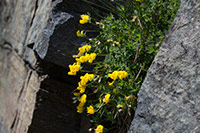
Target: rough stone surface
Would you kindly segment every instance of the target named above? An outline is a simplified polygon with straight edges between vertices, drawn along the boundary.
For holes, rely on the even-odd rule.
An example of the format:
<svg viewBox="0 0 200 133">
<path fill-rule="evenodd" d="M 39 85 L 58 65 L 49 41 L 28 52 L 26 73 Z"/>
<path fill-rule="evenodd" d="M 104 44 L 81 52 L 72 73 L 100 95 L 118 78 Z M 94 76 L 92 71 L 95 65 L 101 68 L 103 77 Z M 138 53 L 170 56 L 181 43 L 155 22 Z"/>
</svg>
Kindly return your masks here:
<svg viewBox="0 0 200 133">
<path fill-rule="evenodd" d="M 135 116 L 133 120 L 130 128 L 129 133 L 200 133 L 200 63 L 200 0 L 182 0 L 182 2 L 177 15 L 175 19 L 174 23 L 168 33 L 164 42 L 161 47 L 150 68 L 143 84 L 138 95 L 138 103 Z"/>
<path fill-rule="evenodd" d="M 28 128 L 31 123 L 34 109 L 35 108 L 36 94 L 39 89 L 40 83 L 39 77 L 35 70 L 36 68 L 37 57 L 35 55 L 32 49 L 27 47 L 29 43 L 35 43 L 41 39 L 34 34 L 40 35 L 46 25 L 49 14 L 51 3 L 51 1 L 43 0 L 1 0 L 0 3 L 0 133 L 8 133 L 12 132 L 17 133 L 23 133 L 28 131 Z"/>
<path fill-rule="evenodd" d="M 71 86 L 71 89 L 69 86 L 71 85 L 58 81 L 57 81 L 51 78 L 47 78 L 49 79 L 46 79 L 42 82 L 40 91 L 38 93 L 36 109 L 34 113 L 32 123 L 29 129 L 29 133 L 55 133 L 57 132 L 62 133 L 66 133 L 66 131 L 70 133 L 78 133 L 80 128 L 81 115 L 76 113 L 76 108 L 75 104 L 72 103 L 72 95 L 71 93 L 75 86 Z"/>
<path fill-rule="evenodd" d="M 71 76 L 67 76 L 66 73 L 67 73 L 67 69 L 51 63 L 44 62 L 39 64 L 42 66 L 40 67 L 44 69 L 44 73 L 48 74 L 48 77 L 43 80 L 41 84 L 40 89 L 37 95 L 37 100 L 33 117 L 32 122 L 32 123 L 29 128 L 28 132 L 31 133 L 57 133 L 55 132 L 64 133 L 68 132 L 71 133 L 78 133 L 80 129 L 80 123 L 82 120 L 82 115 L 76 112 L 76 104 L 73 104 L 72 97 L 72 92 L 77 85 L 77 83 L 79 79 L 78 77 Z"/>
<path fill-rule="evenodd" d="M 38 75 L 24 63 L 23 59 L 22 59 L 17 55 L 18 54 L 4 45 L 0 45 L 0 100 L 0 132 L 2 133 L 6 133 L 13 132 L 20 133 L 27 132 L 27 131 L 32 119 L 32 116 L 35 105 L 36 93 L 39 89 L 39 82 Z"/>
</svg>

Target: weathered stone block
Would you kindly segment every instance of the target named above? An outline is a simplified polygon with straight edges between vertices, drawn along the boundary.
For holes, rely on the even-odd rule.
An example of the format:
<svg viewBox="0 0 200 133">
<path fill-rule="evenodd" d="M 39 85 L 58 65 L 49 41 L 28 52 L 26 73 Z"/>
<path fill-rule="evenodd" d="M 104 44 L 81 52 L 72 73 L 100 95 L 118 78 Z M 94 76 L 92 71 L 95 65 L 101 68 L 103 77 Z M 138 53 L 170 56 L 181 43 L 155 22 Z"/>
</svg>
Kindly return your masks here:
<svg viewBox="0 0 200 133">
<path fill-rule="evenodd" d="M 36 4 L 36 0 L 25 0 L 27 1 L 21 0 L 17 0 L 16 3 L 12 1 L 7 1 L 6 0 L 5 5 L 11 5 L 13 6 L 5 6 L 3 7 L 5 12 L 8 12 L 9 9 L 11 11 L 5 16 L 7 14 L 1 14 L 5 17 L 7 17 L 9 18 L 9 22 L 4 24 L 2 32 L 3 31 L 2 35 L 4 40 L 5 40 L 11 44 L 13 44 L 13 46 L 18 52 L 21 56 L 23 53 L 23 45 L 25 41 L 26 36 L 32 20 L 34 13 Z M 12 5 L 13 3 L 14 5 Z"/>
<path fill-rule="evenodd" d="M 148 71 L 146 78 L 139 92 L 138 97 L 138 103 L 135 116 L 133 120 L 130 128 L 129 133 L 186 133 L 200 133 L 200 63 L 200 0 L 182 0 L 180 8 L 173 24 L 166 37 L 166 38 Z"/>
<path fill-rule="evenodd" d="M 37 74 L 28 68 L 26 66 L 24 62 L 13 50 L 4 48 L 1 44 L 0 46 L 0 80 L 0 124 L 0 132 L 5 133 L 14 132 L 19 133 L 26 132 L 31 122 L 32 118 L 32 114 L 34 109 L 36 96 L 36 92 L 38 91 L 40 82 L 39 81 Z"/>
<path fill-rule="evenodd" d="M 31 122 L 34 109 L 35 106 L 36 94 L 39 89 L 40 81 L 37 74 L 35 70 L 37 59 L 32 49 L 27 47 L 28 43 L 35 43 L 41 39 L 39 36 L 43 31 L 44 27 L 46 26 L 47 20 L 50 11 L 51 1 L 37 0 L 1 0 L 0 3 L 0 113 L 0 133 L 8 133 L 12 132 L 19 133 L 27 132 L 29 126 Z M 38 36 L 35 37 L 36 32 Z"/>
</svg>

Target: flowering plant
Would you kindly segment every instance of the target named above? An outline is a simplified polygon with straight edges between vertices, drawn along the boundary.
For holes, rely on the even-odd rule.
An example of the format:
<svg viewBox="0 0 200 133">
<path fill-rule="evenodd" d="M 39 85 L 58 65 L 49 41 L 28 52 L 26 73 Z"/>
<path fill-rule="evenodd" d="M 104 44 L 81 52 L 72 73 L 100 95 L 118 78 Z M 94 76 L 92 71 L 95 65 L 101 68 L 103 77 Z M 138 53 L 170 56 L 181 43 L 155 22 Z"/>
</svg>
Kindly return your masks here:
<svg viewBox="0 0 200 133">
<path fill-rule="evenodd" d="M 127 0 L 125 5 L 113 2 L 118 5 L 114 10 L 114 12 L 95 23 L 99 28 L 99 35 L 95 38 L 88 39 L 89 43 L 86 45 L 79 48 L 77 55 L 73 56 L 76 62 L 72 65 L 69 65 L 69 75 L 76 75 L 78 71 L 80 71 L 85 74 L 80 77 L 80 82 L 78 82 L 77 87 L 73 92 L 74 98 L 74 103 L 78 102 L 77 111 L 79 113 L 87 112 L 91 116 L 93 124 L 97 126 L 95 130 L 94 128 L 95 133 L 100 133 L 104 131 L 111 131 L 122 132 L 127 131 L 133 116 L 136 105 L 137 93 L 144 79 L 146 73 L 164 37 L 165 33 L 172 22 L 166 20 L 170 15 L 170 20 L 173 20 L 172 14 L 174 15 L 178 7 L 178 0 L 166 2 L 151 0 L 153 1 L 145 0 Z M 80 24 L 93 23 L 91 16 L 83 14 L 85 15 L 81 15 Z M 76 34 L 79 37 L 86 37 L 83 31 L 78 30 Z M 156 9 L 160 12 L 158 20 L 153 19 L 157 14 L 155 13 Z M 173 7 L 168 13 L 167 15 L 162 12 L 169 8 L 167 7 Z M 109 125 L 103 125 L 109 121 Z M 164 8 L 161 6 L 167 6 Z M 165 27 L 162 26 L 164 23 Z M 108 129 L 109 127 L 113 128 Z M 107 128 L 103 127 L 107 126 Z"/>
</svg>

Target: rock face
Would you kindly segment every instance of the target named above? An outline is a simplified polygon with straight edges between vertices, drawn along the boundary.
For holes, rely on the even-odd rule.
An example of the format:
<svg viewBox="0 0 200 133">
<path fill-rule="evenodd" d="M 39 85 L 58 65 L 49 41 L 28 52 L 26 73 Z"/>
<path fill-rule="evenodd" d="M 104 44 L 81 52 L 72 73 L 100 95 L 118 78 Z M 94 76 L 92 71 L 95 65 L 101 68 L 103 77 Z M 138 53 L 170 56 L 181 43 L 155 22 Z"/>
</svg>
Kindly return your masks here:
<svg viewBox="0 0 200 133">
<path fill-rule="evenodd" d="M 67 71 L 68 70 L 64 68 L 54 64 L 45 62 L 41 62 L 40 66 L 43 70 L 44 68 L 43 73 L 48 74 L 48 77 L 46 78 L 41 82 L 40 89 L 37 94 L 35 109 L 33 116 L 32 122 L 29 128 L 28 133 L 54 133 L 58 132 L 60 133 L 64 133 L 67 131 L 71 133 L 78 133 L 80 129 L 81 117 L 83 116 L 76 112 L 76 106 L 73 102 L 72 97 L 72 92 L 77 85 L 77 83 L 79 79 L 80 78 L 72 76 L 68 76 L 66 75 Z"/>
<path fill-rule="evenodd" d="M 167 34 L 166 38 L 153 62 L 149 70 L 145 80 L 142 86 L 138 95 L 138 103 L 135 116 L 133 120 L 130 128 L 129 133 L 194 133 L 200 133 L 200 63 L 200 0 L 182 0 L 177 16 L 171 28 Z"/>
<path fill-rule="evenodd" d="M 80 24 L 79 22 L 81 13 L 82 14 L 87 14 L 88 12 L 94 17 L 98 20 L 98 15 L 94 13 L 94 9 L 97 12 L 95 13 L 102 14 L 106 12 L 101 9 L 97 9 L 99 8 L 92 6 L 88 4 L 82 0 L 64 0 L 61 2 L 60 0 L 58 4 L 54 4 L 54 8 L 50 15 L 50 19 L 47 26 L 44 31 L 42 37 L 43 35 L 43 39 L 38 43 L 34 47 L 35 51 L 37 52 L 40 57 L 46 61 L 54 63 L 61 66 L 66 67 L 74 62 L 72 55 L 77 54 L 77 50 L 81 45 L 85 45 L 88 41 L 84 38 L 78 37 L 76 35 L 77 30 L 93 30 L 97 29 L 97 27 L 93 25 L 86 23 L 88 24 Z M 97 35 L 99 33 L 92 32 L 88 32 L 87 35 L 89 37 L 93 37 Z M 99 1 L 93 0 L 88 0 L 91 2 L 96 3 Z M 102 5 L 102 2 L 97 4 Z"/>
<path fill-rule="evenodd" d="M 28 127 L 31 123 L 33 113 L 35 106 L 36 94 L 39 89 L 40 83 L 39 77 L 35 70 L 36 66 L 37 59 L 35 55 L 33 50 L 27 47 L 30 43 L 34 43 L 38 41 L 43 30 L 47 23 L 47 21 L 51 7 L 51 2 L 48 0 L 1 0 L 0 3 L 0 133 L 11 133 L 9 132 L 19 133 L 28 132 Z"/>
<path fill-rule="evenodd" d="M 38 91 L 39 87 L 39 81 L 38 76 L 35 71 L 34 71 L 27 66 L 24 62 L 13 50 L 8 48 L 9 47 L 4 47 L 0 46 L 0 80 L 0 132 L 3 133 L 8 133 L 12 131 L 17 133 L 26 132 L 28 132 L 27 131 L 32 119 L 32 116 L 35 105 L 36 92 Z"/>
</svg>

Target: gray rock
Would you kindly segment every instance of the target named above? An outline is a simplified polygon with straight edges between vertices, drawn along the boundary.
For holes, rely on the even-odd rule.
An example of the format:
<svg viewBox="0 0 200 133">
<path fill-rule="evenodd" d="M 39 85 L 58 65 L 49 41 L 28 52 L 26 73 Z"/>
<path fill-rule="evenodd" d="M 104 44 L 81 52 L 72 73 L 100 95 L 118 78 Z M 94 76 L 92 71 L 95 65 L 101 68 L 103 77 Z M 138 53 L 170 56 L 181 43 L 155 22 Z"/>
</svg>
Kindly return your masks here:
<svg viewBox="0 0 200 133">
<path fill-rule="evenodd" d="M 145 80 L 139 92 L 138 97 L 138 103 L 135 116 L 130 127 L 129 133 L 200 133 L 200 63 L 200 0 L 182 0 L 182 2 L 176 18 L 171 28 L 167 34 L 166 38 L 154 60 L 148 72 Z"/>
<path fill-rule="evenodd" d="M 36 63 L 37 59 L 32 49 L 27 47 L 26 42 L 35 44 L 40 38 L 34 37 L 35 33 L 40 35 L 43 30 L 42 28 L 45 27 L 47 22 L 42 22 L 48 20 L 45 18 L 49 17 L 49 13 L 51 4 L 51 2 L 46 0 L 1 0 L 0 3 L 0 67 L 0 133 L 23 133 L 28 131 L 28 128 L 31 123 L 36 100 L 36 94 L 39 89 L 40 83 L 39 77 L 35 70 Z M 38 21 L 34 21 L 37 17 Z M 39 21 L 40 20 L 40 24 L 37 24 Z M 38 28 L 31 28 L 36 27 Z"/>
<path fill-rule="evenodd" d="M 3 39 L 12 44 L 14 48 L 19 54 L 19 55 L 23 55 L 24 48 L 23 47 L 26 37 L 28 30 L 31 24 L 32 19 L 34 15 L 34 13 L 36 6 L 36 0 L 25 0 L 27 1 L 21 0 L 3 0 L 4 6 L 3 5 L 2 20 L 2 24 L 1 29 L 2 27 L 2 33 Z"/>
<path fill-rule="evenodd" d="M 38 54 L 40 57 L 46 61 L 54 63 L 61 66 L 66 67 L 74 62 L 74 58 L 71 56 L 78 53 L 78 47 L 84 45 L 89 42 L 84 38 L 78 37 L 76 35 L 77 30 L 93 30 L 97 29 L 97 27 L 93 25 L 89 24 L 81 24 L 79 23 L 80 17 L 81 14 L 85 14 L 90 13 L 92 17 L 98 18 L 94 11 L 95 10 L 101 15 L 106 13 L 104 10 L 94 7 L 81 0 L 65 0 L 61 1 L 57 1 L 53 9 L 50 14 L 50 18 L 46 27 L 44 31 L 43 32 L 42 39 L 34 45 L 34 49 Z M 95 37 L 98 33 L 92 32 L 94 33 L 87 33 L 88 38 L 89 37 Z M 95 3 L 99 1 L 93 0 L 89 0 Z M 99 3 L 97 4 L 101 4 L 103 3 Z"/>
<path fill-rule="evenodd" d="M 32 116 L 35 105 L 36 94 L 39 89 L 39 84 L 40 82 L 37 73 L 33 71 L 25 65 L 24 61 L 20 58 L 16 52 L 11 49 L 7 48 L 9 47 L 3 47 L 6 45 L 0 45 L 0 100 L 0 132 L 3 133 L 8 133 L 12 132 L 19 133 L 27 132 L 29 124 L 30 125 L 31 124 Z"/>
<path fill-rule="evenodd" d="M 43 38 L 43 32 L 47 25 L 49 19 L 49 15 L 53 7 L 52 3 L 48 0 L 37 0 L 37 2 L 35 3 L 37 6 L 34 11 L 34 17 L 32 19 L 31 25 L 29 30 L 27 36 L 25 43 L 26 46 L 30 44 L 33 44 L 38 45 L 38 44 Z"/>
</svg>

